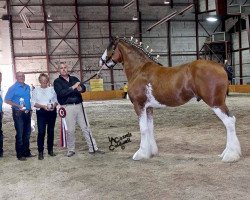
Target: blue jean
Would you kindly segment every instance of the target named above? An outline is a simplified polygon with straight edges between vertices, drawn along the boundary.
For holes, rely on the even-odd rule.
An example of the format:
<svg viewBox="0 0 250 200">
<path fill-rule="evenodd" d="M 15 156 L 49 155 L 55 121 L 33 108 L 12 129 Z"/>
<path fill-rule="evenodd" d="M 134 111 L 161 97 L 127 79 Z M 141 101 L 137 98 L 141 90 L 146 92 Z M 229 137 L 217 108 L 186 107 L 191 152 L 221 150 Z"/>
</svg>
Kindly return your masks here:
<svg viewBox="0 0 250 200">
<path fill-rule="evenodd" d="M 13 119 L 16 132 L 16 142 L 15 146 L 16 150 L 16 154 L 17 158 L 24 157 L 26 157 L 30 155 L 30 143 L 31 125 L 31 112 L 30 110 L 27 114 L 23 111 L 15 110 L 13 108 L 12 113 Z"/>
<path fill-rule="evenodd" d="M 3 138 L 2 123 L 2 114 L 4 113 L 0 112 L 0 157 L 3 153 Z"/>
<path fill-rule="evenodd" d="M 47 146 L 48 152 L 49 152 L 53 151 L 54 139 L 54 129 L 57 115 L 56 110 L 56 109 L 52 111 L 46 111 L 43 109 L 41 109 L 36 111 L 37 117 L 38 134 L 37 141 L 38 148 L 38 152 L 43 152 L 44 150 L 44 140 L 46 132 L 46 124 L 47 126 Z"/>
</svg>

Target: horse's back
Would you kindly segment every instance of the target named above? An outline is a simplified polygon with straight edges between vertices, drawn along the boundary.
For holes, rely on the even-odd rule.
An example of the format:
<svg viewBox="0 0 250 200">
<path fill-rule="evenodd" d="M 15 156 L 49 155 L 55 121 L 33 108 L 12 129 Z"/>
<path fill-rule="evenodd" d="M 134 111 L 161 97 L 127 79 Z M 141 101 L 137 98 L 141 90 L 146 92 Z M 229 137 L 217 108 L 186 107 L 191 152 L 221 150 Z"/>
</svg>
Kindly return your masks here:
<svg viewBox="0 0 250 200">
<path fill-rule="evenodd" d="M 208 60 L 196 60 L 190 63 L 189 64 L 190 68 L 193 70 L 200 70 L 205 71 L 209 73 L 210 72 L 212 72 L 221 73 L 226 74 L 224 73 L 225 71 L 222 65 L 214 61 Z"/>
</svg>

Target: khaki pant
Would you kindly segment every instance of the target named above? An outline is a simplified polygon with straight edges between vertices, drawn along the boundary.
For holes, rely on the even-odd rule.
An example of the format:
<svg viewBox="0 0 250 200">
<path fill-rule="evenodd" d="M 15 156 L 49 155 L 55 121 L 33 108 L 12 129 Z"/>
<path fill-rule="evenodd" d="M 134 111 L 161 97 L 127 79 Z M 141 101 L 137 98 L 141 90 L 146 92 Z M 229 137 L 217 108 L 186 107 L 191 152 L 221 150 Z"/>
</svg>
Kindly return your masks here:
<svg viewBox="0 0 250 200">
<path fill-rule="evenodd" d="M 89 123 L 87 119 L 86 113 L 85 111 L 85 116 L 83 115 L 83 111 L 81 103 L 79 104 L 74 104 L 66 105 L 64 106 L 66 110 L 66 117 L 65 117 L 68 130 L 67 135 L 67 145 L 68 151 L 75 151 L 75 129 L 76 121 L 80 127 L 82 131 L 88 146 L 89 150 L 89 152 L 93 152 L 93 146 L 94 144 L 94 149 L 97 150 L 98 149 L 96 143 L 96 142 L 92 135 L 91 131 L 89 127 Z M 92 137 L 90 139 L 90 134 L 91 136 Z M 91 143 L 91 139 L 92 138 L 92 141 Z M 85 120 L 86 117 L 86 122 Z M 86 123 L 87 121 L 87 125 Z M 93 141 L 93 145 L 92 144 Z"/>
</svg>

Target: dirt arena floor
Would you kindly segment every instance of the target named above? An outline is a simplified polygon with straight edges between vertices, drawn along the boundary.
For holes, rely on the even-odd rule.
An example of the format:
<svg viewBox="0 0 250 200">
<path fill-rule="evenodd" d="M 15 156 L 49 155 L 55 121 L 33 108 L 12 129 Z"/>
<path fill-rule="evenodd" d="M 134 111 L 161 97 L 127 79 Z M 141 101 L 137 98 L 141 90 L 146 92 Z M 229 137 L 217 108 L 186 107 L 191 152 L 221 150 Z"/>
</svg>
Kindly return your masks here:
<svg viewBox="0 0 250 200">
<path fill-rule="evenodd" d="M 65 156 L 66 150 L 59 147 L 59 124 L 57 119 L 55 146 L 56 157 L 49 157 L 46 153 L 44 161 L 39 161 L 36 156 L 24 162 L 18 161 L 15 156 L 14 146 L 15 140 L 15 133 L 9 107 L 5 109 L 3 128 L 4 132 L 4 156 L 0 161 L 0 200 L 7 200 L 104 200 L 212 200 L 250 200 L 250 94 L 233 94 L 227 98 L 227 105 L 237 119 L 236 129 L 242 148 L 243 157 L 238 163 L 222 163 L 218 156 L 224 150 L 226 141 L 226 133 L 223 125 L 209 107 L 202 102 L 191 101 L 183 106 L 174 108 L 155 109 L 154 117 L 156 139 L 159 149 L 159 155 L 148 160 L 133 161 L 132 157 L 139 147 L 140 137 L 137 117 L 129 100 L 98 101 L 84 102 L 93 133 L 100 148 L 106 151 L 106 155 L 88 155 L 86 144 L 79 129 L 77 129 L 77 150 L 76 155 L 70 158 Z M 111 151 L 109 149 L 110 143 L 108 137 L 121 137 L 125 135 L 129 136 L 131 142 L 125 143 L 123 150 L 120 146 Z M 33 132 L 31 138 L 31 152 L 37 154 L 36 140 L 37 132 Z"/>
</svg>

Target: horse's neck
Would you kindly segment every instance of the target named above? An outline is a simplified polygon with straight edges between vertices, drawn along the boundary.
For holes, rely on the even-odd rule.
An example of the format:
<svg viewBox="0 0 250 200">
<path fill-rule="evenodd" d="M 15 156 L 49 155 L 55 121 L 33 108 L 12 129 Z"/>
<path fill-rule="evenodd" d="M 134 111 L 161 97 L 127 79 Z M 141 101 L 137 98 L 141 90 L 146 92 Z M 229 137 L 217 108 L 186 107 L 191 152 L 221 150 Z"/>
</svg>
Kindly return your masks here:
<svg viewBox="0 0 250 200">
<path fill-rule="evenodd" d="M 119 50 L 120 50 L 123 57 L 123 66 L 128 80 L 135 75 L 140 68 L 142 66 L 146 63 L 150 61 L 146 54 L 145 54 L 138 49 L 132 46 L 127 45 L 129 44 L 120 43 L 119 46 Z"/>
</svg>

